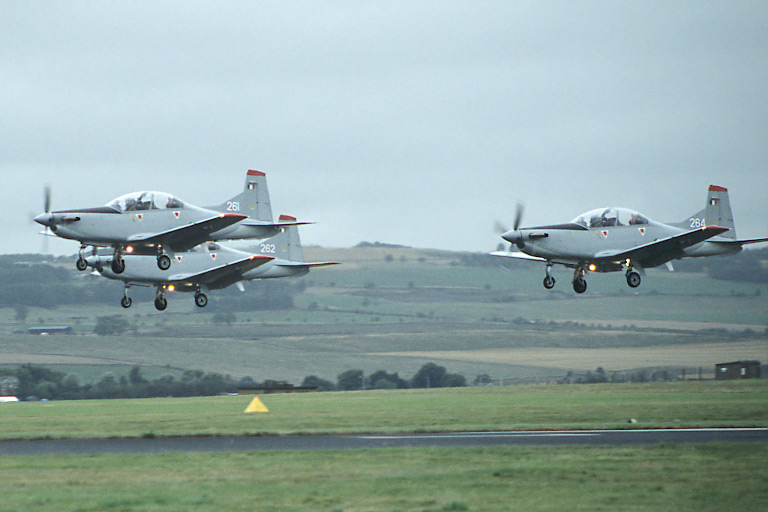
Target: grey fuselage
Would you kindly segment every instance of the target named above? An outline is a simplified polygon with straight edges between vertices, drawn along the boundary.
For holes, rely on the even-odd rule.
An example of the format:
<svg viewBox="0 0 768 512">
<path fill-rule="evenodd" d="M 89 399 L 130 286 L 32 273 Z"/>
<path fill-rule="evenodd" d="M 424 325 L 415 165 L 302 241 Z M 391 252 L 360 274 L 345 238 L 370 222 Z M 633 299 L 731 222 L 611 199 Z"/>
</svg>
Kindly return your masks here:
<svg viewBox="0 0 768 512">
<path fill-rule="evenodd" d="M 86 258 L 88 265 L 96 269 L 101 275 L 110 279 L 122 281 L 128 284 L 141 284 L 163 286 L 173 283 L 177 291 L 195 291 L 200 288 L 221 289 L 240 281 L 301 276 L 310 272 L 308 267 L 296 265 L 288 266 L 281 265 L 286 260 L 274 259 L 256 268 L 243 273 L 233 272 L 215 281 L 202 283 L 195 279 L 176 280 L 176 276 L 197 274 L 213 268 L 247 258 L 254 253 L 235 250 L 216 243 L 217 249 L 209 250 L 203 246 L 197 247 L 192 251 L 176 254 L 172 259 L 171 267 L 164 271 L 158 268 L 154 258 L 140 255 L 124 255 L 125 271 L 115 275 L 110 266 L 112 255 L 95 255 Z M 266 252 L 257 252 L 266 256 L 272 256 Z"/>
<path fill-rule="evenodd" d="M 615 252 L 649 243 L 684 232 L 688 230 L 657 222 L 651 221 L 641 225 L 605 226 L 589 228 L 573 223 L 560 225 L 523 228 L 519 230 L 525 246 L 519 249 L 526 254 L 556 262 L 579 264 L 591 263 L 601 252 Z M 646 268 L 658 266 L 670 260 L 688 257 L 702 257 L 738 253 L 742 247 L 737 244 L 717 242 L 718 236 L 710 240 L 702 242 L 686 248 L 682 248 L 670 257 L 659 258 L 663 261 L 645 260 L 636 263 Z M 609 265 L 598 265 L 596 271 L 618 271 L 622 268 Z"/>
<path fill-rule="evenodd" d="M 87 245 L 112 246 L 141 245 L 140 239 L 149 236 L 222 215 L 221 212 L 198 207 L 185 203 L 182 208 L 154 209 L 139 211 L 121 211 L 107 206 L 75 210 L 55 211 L 38 217 L 44 225 L 53 224 L 55 236 L 75 240 Z M 208 239 L 212 240 L 237 239 L 268 238 L 275 235 L 281 229 L 268 223 L 249 218 L 241 222 L 210 233 Z M 49 214 L 52 222 L 45 224 Z"/>
</svg>

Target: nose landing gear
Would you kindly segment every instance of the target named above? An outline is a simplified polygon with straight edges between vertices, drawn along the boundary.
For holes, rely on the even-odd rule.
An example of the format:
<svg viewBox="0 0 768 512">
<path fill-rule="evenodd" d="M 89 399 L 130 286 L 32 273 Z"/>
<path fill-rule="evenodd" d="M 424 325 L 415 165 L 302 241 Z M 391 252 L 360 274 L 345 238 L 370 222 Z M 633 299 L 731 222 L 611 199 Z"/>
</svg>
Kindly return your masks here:
<svg viewBox="0 0 768 512">
<path fill-rule="evenodd" d="M 546 276 L 543 281 L 543 286 L 547 289 L 552 289 L 555 285 L 555 278 L 551 276 L 552 263 L 548 261 L 546 268 Z"/>
<path fill-rule="evenodd" d="M 203 293 L 199 291 L 195 294 L 194 298 L 196 306 L 202 308 L 206 306 L 208 302 L 207 296 Z"/>
<path fill-rule="evenodd" d="M 127 283 L 124 289 L 124 295 L 121 300 L 121 306 L 126 309 L 131 307 L 132 303 L 132 299 L 128 296 L 128 291 L 130 287 Z"/>
</svg>

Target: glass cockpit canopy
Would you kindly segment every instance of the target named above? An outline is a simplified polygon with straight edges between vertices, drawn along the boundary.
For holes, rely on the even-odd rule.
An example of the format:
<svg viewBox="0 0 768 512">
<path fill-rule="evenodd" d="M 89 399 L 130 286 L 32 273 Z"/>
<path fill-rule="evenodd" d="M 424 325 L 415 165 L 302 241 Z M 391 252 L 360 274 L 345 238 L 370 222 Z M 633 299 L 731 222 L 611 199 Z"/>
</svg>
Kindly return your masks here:
<svg viewBox="0 0 768 512">
<path fill-rule="evenodd" d="M 121 212 L 167 209 L 179 209 L 184 207 L 184 203 L 174 196 L 163 192 L 144 191 L 142 192 L 135 192 L 121 196 L 109 202 L 106 206 L 113 208 Z"/>
<path fill-rule="evenodd" d="M 649 224 L 650 220 L 638 212 L 630 209 L 613 207 L 611 208 L 599 208 L 583 213 L 570 222 L 589 228 L 638 225 Z"/>
</svg>

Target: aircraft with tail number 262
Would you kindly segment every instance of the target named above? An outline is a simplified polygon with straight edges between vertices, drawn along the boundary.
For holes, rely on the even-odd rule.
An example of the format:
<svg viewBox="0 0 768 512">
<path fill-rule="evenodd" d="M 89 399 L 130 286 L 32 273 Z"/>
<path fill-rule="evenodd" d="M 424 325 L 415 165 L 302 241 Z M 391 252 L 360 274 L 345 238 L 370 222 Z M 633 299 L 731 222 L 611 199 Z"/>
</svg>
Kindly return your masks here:
<svg viewBox="0 0 768 512">
<path fill-rule="evenodd" d="M 585 276 L 587 272 L 624 272 L 628 286 L 635 288 L 639 286 L 644 269 L 664 265 L 672 270 L 671 262 L 676 259 L 734 254 L 739 252 L 745 244 L 767 242 L 768 238 L 737 239 L 727 188 L 711 185 L 708 190 L 706 208 L 680 222 L 666 224 L 654 221 L 636 211 L 624 208 L 599 208 L 580 215 L 567 223 L 519 228 L 523 208 L 518 207 L 514 228 L 501 235 L 503 239 L 518 247 L 519 251 L 497 251 L 490 253 L 495 256 L 542 262 L 546 264 L 546 275 L 542 283 L 548 290 L 555 286 L 555 279 L 552 275 L 552 265 L 559 264 L 574 269 L 572 283 L 575 293 L 585 293 L 587 286 Z"/>
<path fill-rule="evenodd" d="M 87 264 L 103 277 L 124 282 L 124 293 L 120 303 L 125 309 L 133 304 L 128 292 L 131 286 L 156 287 L 155 308 L 161 311 L 167 308 L 166 294 L 170 292 L 194 292 L 195 305 L 205 307 L 208 302 L 207 294 L 210 290 L 221 289 L 234 284 L 244 291 L 242 282 L 255 279 L 265 279 L 302 276 L 308 273 L 311 268 L 338 264 L 334 262 L 304 262 L 296 219 L 282 214 L 278 220 L 285 225 L 274 237 L 249 243 L 248 247 L 238 248 L 217 242 L 205 242 L 185 252 L 174 254 L 174 268 L 170 271 L 160 271 L 149 256 L 133 255 L 124 256 L 128 262 L 123 273 L 115 273 L 111 268 L 112 254 L 86 256 Z"/>
</svg>

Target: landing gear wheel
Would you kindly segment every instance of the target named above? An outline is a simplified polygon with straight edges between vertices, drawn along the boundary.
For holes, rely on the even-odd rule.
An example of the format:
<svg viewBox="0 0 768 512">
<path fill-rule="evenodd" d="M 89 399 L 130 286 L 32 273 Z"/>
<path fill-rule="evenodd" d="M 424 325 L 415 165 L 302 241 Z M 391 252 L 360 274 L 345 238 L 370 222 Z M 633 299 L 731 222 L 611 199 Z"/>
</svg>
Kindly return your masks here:
<svg viewBox="0 0 768 512">
<path fill-rule="evenodd" d="M 117 258 L 113 258 L 111 263 L 111 267 L 112 271 L 116 274 L 120 274 L 124 272 L 125 268 L 125 262 L 123 258 L 119 257 Z"/>
<path fill-rule="evenodd" d="M 202 308 L 206 306 L 208 302 L 207 296 L 203 293 L 199 293 L 195 295 L 195 302 L 196 306 Z"/>
<path fill-rule="evenodd" d="M 167 300 L 163 297 L 157 297 L 154 302 L 155 307 L 158 311 L 162 311 L 166 309 L 167 307 Z"/>
<path fill-rule="evenodd" d="M 546 276 L 543 281 L 543 286 L 547 289 L 552 289 L 555 285 L 555 278 L 554 278 L 550 276 Z"/>
<path fill-rule="evenodd" d="M 81 271 L 85 271 L 87 267 L 87 261 L 83 258 L 81 257 L 80 256 L 76 262 L 76 266 L 77 270 Z"/>
<path fill-rule="evenodd" d="M 637 288 L 641 282 L 641 278 L 640 274 L 634 271 L 629 271 L 626 275 L 627 284 L 632 288 Z"/>
<path fill-rule="evenodd" d="M 170 257 L 164 254 L 162 254 L 157 257 L 157 265 L 159 269 L 164 271 L 169 269 L 171 265 L 171 261 Z"/>
<path fill-rule="evenodd" d="M 131 307 L 132 303 L 132 299 L 130 297 L 124 296 L 121 300 L 121 306 L 126 309 Z"/>
<path fill-rule="evenodd" d="M 573 280 L 573 288 L 576 293 L 581 294 L 585 292 L 587 288 L 587 284 L 585 280 L 580 277 Z"/>
</svg>

